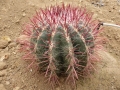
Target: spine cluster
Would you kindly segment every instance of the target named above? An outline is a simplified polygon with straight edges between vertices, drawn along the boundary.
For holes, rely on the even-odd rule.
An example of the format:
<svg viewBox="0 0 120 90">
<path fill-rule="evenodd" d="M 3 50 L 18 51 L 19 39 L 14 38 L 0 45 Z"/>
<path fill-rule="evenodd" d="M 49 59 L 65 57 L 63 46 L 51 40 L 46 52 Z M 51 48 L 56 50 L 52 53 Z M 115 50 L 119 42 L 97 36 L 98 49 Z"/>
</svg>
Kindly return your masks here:
<svg viewBox="0 0 120 90">
<path fill-rule="evenodd" d="M 66 77 L 66 81 L 71 84 L 75 86 L 76 80 L 80 77 L 78 76 L 83 76 L 90 73 L 93 68 L 94 70 L 93 64 L 97 61 L 99 60 L 97 53 L 97 51 L 101 49 L 102 48 L 101 44 L 101 40 L 98 35 L 98 33 L 102 30 L 100 29 L 99 28 L 99 22 L 94 20 L 93 22 L 92 17 L 92 13 L 87 12 L 85 8 L 73 7 L 70 5 L 65 6 L 64 4 L 61 6 L 52 6 L 48 8 L 42 9 L 41 8 L 39 12 L 36 12 L 36 14 L 31 20 L 32 24 L 27 25 L 24 29 L 23 32 L 23 36 L 28 39 L 22 40 L 22 48 L 26 53 L 25 57 L 24 58 L 32 61 L 31 65 L 36 62 L 39 67 L 39 70 L 44 73 L 45 77 L 49 78 L 48 79 L 48 83 L 49 81 L 53 86 L 59 83 L 59 77 L 64 76 Z"/>
</svg>

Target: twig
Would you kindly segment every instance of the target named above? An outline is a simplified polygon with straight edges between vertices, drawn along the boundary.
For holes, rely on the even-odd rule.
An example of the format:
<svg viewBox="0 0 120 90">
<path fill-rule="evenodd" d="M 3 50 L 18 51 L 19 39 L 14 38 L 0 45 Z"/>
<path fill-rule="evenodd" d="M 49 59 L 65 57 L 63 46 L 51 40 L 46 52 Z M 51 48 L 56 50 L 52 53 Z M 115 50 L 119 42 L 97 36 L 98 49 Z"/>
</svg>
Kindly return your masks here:
<svg viewBox="0 0 120 90">
<path fill-rule="evenodd" d="M 109 23 L 103 23 L 100 25 L 107 26 L 111 26 L 120 28 L 120 25 L 113 24 Z"/>
</svg>

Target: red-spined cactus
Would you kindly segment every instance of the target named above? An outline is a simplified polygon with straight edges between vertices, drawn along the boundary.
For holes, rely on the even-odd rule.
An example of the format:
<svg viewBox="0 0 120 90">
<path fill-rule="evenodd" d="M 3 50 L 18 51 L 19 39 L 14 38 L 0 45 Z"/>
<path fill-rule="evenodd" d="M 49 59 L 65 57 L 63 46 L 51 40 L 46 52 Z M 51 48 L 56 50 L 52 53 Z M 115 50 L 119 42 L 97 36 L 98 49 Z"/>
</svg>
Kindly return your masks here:
<svg viewBox="0 0 120 90">
<path fill-rule="evenodd" d="M 74 7 L 70 5 L 65 6 L 64 4 L 60 6 L 58 5 L 49 7 L 49 8 L 42 9 L 41 8 L 39 12 L 36 12 L 36 14 L 31 20 L 32 23 L 27 25 L 26 26 L 23 30 L 22 36 L 20 36 L 18 40 L 21 45 L 21 49 L 26 52 L 24 58 L 33 62 L 29 65 L 31 66 L 35 64 L 39 67 L 39 71 L 44 73 L 48 80 L 53 86 L 59 83 L 59 77 L 64 76 L 65 80 L 72 85 L 75 85 L 76 81 L 79 77 L 80 76 L 85 76 L 91 72 L 94 68 L 93 65 L 96 61 L 100 60 L 99 59 L 97 51 L 101 49 L 101 40 L 98 36 L 98 33 L 102 30 L 100 29 L 99 28 L 99 22 L 95 20 L 92 20 L 92 13 L 87 12 L 85 8 Z"/>
</svg>

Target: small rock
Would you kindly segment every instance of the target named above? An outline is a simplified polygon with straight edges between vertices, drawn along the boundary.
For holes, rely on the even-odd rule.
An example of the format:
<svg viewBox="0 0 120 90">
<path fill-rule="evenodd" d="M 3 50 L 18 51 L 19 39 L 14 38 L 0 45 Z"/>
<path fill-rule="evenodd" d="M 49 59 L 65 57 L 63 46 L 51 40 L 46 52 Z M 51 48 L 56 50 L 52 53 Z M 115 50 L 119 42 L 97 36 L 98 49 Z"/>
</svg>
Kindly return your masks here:
<svg viewBox="0 0 120 90">
<path fill-rule="evenodd" d="M 20 88 L 21 87 L 17 87 L 13 88 L 13 90 L 19 90 Z"/>
<path fill-rule="evenodd" d="M 23 85 L 23 87 L 22 85 L 20 89 L 23 90 L 24 87 L 25 89 L 26 85 Z"/>
<path fill-rule="evenodd" d="M 30 73 L 31 72 L 34 70 L 30 69 Z"/>
<path fill-rule="evenodd" d="M 14 22 L 17 24 L 21 23 L 20 22 L 20 18 L 16 16 L 14 16 Z"/>
<path fill-rule="evenodd" d="M 9 36 L 3 36 L 2 39 L 7 41 L 10 42 L 11 42 L 11 40 Z"/>
<path fill-rule="evenodd" d="M 20 22 L 19 18 L 18 21 L 17 19 L 15 23 L 17 24 L 21 23 Z"/>
<path fill-rule="evenodd" d="M 106 36 L 110 38 L 111 35 L 107 34 Z"/>
<path fill-rule="evenodd" d="M 83 0 L 79 0 L 80 3 L 84 1 Z"/>
<path fill-rule="evenodd" d="M 110 53 L 112 53 L 112 50 L 109 50 Z"/>
<path fill-rule="evenodd" d="M 23 9 L 22 12 L 25 12 L 25 9 Z"/>
<path fill-rule="evenodd" d="M 113 79 L 115 80 L 116 78 L 114 75 Z"/>
<path fill-rule="evenodd" d="M 16 44 L 17 43 L 13 42 L 8 45 L 9 49 L 10 49 L 16 46 Z"/>
<path fill-rule="evenodd" d="M 0 49 L 2 49 L 6 48 L 9 43 L 7 42 L 9 41 L 1 40 L 0 41 Z"/>
<path fill-rule="evenodd" d="M 26 15 L 25 11 L 22 15 L 24 18 Z"/>
<path fill-rule="evenodd" d="M 15 55 L 18 53 L 15 52 L 11 52 Z"/>
<path fill-rule="evenodd" d="M 1 72 L 0 70 L 0 77 L 2 77 L 6 75 L 7 74 L 6 70 L 2 70 Z"/>
<path fill-rule="evenodd" d="M 6 53 L 2 55 L 0 59 L 0 61 L 3 61 L 8 59 L 10 55 L 10 53 Z"/>
<path fill-rule="evenodd" d="M 6 81 L 5 84 L 8 85 L 11 83 L 8 81 Z"/>
<path fill-rule="evenodd" d="M 8 36 L 4 36 L 4 38 L 3 36 L 1 40 L 0 38 L 0 48 L 2 49 L 6 48 L 11 41 L 10 37 Z"/>
<path fill-rule="evenodd" d="M 7 67 L 6 63 L 4 62 L 0 62 L 0 70 L 6 69 Z"/>
<path fill-rule="evenodd" d="M 112 90 L 115 90 L 115 88 L 116 87 L 112 86 Z"/>
<path fill-rule="evenodd" d="M 115 35 L 114 39 L 115 37 L 115 40 L 118 40 L 120 37 L 119 35 Z"/>
<path fill-rule="evenodd" d="M 6 90 L 3 84 L 0 84 L 0 90 Z"/>
</svg>

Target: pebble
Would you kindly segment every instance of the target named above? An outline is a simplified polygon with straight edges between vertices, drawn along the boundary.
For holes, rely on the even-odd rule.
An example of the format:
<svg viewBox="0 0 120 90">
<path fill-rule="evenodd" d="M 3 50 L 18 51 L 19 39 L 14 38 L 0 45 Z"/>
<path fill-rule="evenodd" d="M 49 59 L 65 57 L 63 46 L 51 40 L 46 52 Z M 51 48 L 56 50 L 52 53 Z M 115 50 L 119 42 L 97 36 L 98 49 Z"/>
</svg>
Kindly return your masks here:
<svg viewBox="0 0 120 90">
<path fill-rule="evenodd" d="M 0 49 L 2 49 L 6 48 L 11 41 L 10 37 L 8 36 L 3 36 L 1 40 L 0 38 Z"/>
<path fill-rule="evenodd" d="M 21 23 L 20 22 L 19 18 L 18 21 L 17 19 L 15 23 L 17 24 Z"/>
<path fill-rule="evenodd" d="M 7 47 L 9 43 L 8 41 L 4 40 L 0 40 L 0 49 L 3 49 Z"/>
<path fill-rule="evenodd" d="M 0 62 L 0 70 L 6 69 L 7 68 L 7 64 L 4 62 Z"/>
<path fill-rule="evenodd" d="M 10 49 L 16 46 L 16 44 L 17 43 L 13 42 L 9 44 L 8 47 Z"/>
<path fill-rule="evenodd" d="M 7 74 L 6 70 L 2 70 L 1 72 L 0 70 L 0 77 L 2 77 L 6 75 Z"/>
<path fill-rule="evenodd" d="M 6 90 L 3 84 L 0 84 L 0 90 Z"/>
<path fill-rule="evenodd" d="M 84 1 L 83 0 L 79 0 L 80 3 Z"/>
<path fill-rule="evenodd" d="M 4 54 L 0 57 L 0 61 L 3 61 L 8 59 L 10 55 L 10 53 L 6 53 Z"/>
<path fill-rule="evenodd" d="M 109 50 L 110 53 L 112 53 L 112 50 Z"/>
<path fill-rule="evenodd" d="M 13 90 L 19 90 L 20 88 L 21 87 L 17 87 L 13 88 Z"/>
<path fill-rule="evenodd" d="M 8 85 L 11 83 L 8 81 L 6 81 L 5 84 Z"/>
<path fill-rule="evenodd" d="M 120 37 L 119 35 L 115 35 L 114 39 L 115 37 L 115 40 L 118 40 Z"/>
<path fill-rule="evenodd" d="M 25 11 L 22 15 L 24 18 L 26 15 Z"/>
<path fill-rule="evenodd" d="M 15 55 L 18 53 L 15 52 L 11 52 Z"/>
<path fill-rule="evenodd" d="M 10 42 L 11 42 L 11 40 L 9 36 L 3 36 L 2 39 L 7 41 Z"/>
</svg>

